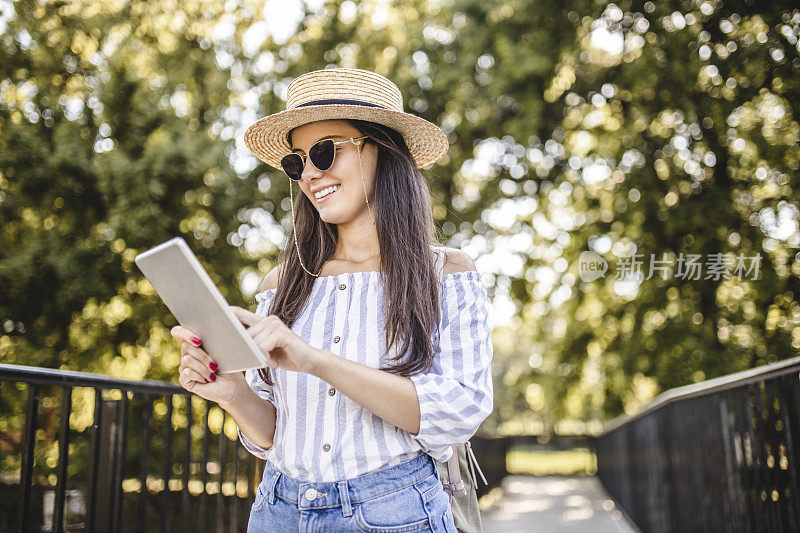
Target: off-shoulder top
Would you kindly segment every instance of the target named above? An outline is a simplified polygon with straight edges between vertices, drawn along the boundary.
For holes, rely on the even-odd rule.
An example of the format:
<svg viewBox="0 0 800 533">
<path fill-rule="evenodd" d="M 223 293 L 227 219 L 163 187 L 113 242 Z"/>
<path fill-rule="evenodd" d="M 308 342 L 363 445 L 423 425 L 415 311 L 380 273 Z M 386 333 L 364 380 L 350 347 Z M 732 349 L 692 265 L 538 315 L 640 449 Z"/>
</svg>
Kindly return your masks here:
<svg viewBox="0 0 800 533">
<path fill-rule="evenodd" d="M 380 418 L 319 378 L 307 373 L 268 368 L 274 385 L 269 387 L 259 376 L 257 370 L 245 371 L 247 382 L 258 395 L 274 404 L 277 414 L 276 429 L 273 446 L 266 450 L 257 445 L 239 430 L 239 437 L 246 449 L 256 456 L 269 461 L 276 469 L 304 482 L 327 482 L 353 478 L 385 466 L 391 466 L 424 452 L 443 463 L 453 454 L 452 446 L 465 443 L 493 410 L 491 319 L 487 294 L 482 275 L 474 270 L 441 275 L 441 319 L 433 334 L 434 362 L 430 370 L 409 377 L 415 386 L 421 411 L 420 431 L 414 435 Z M 316 278 L 309 298 L 291 328 L 312 346 L 330 351 L 339 356 L 377 369 L 396 353 L 396 346 L 387 352 L 384 331 L 384 297 L 380 271 L 363 271 Z M 256 294 L 257 314 L 267 316 L 277 289 L 269 289 Z M 443 253 L 439 251 L 440 274 Z M 433 287 L 431 298 L 439 298 Z"/>
</svg>

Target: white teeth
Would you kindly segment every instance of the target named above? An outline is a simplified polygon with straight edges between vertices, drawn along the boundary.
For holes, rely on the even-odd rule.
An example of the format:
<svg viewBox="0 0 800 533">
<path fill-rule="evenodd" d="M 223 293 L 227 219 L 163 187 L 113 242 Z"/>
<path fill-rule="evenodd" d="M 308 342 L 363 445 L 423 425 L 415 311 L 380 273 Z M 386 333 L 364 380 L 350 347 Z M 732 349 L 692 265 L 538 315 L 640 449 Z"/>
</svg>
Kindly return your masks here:
<svg viewBox="0 0 800 533">
<path fill-rule="evenodd" d="M 314 194 L 317 199 L 320 199 L 330 193 L 334 192 L 340 188 L 340 185 L 334 185 L 336 186 L 331 186 L 322 190 L 317 192 Z"/>
</svg>

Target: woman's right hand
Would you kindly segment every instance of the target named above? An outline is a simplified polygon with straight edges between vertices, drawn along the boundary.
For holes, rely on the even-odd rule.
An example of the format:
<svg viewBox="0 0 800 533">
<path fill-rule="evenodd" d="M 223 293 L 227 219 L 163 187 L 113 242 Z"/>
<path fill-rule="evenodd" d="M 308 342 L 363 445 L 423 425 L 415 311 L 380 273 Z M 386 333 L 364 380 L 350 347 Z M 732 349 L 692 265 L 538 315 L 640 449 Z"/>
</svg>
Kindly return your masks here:
<svg viewBox="0 0 800 533">
<path fill-rule="evenodd" d="M 179 370 L 179 384 L 188 391 L 208 400 L 214 401 L 224 408 L 234 401 L 242 386 L 248 387 L 243 373 L 237 372 L 222 374 L 216 374 L 217 366 L 210 356 L 201 348 L 202 340 L 191 331 L 181 326 L 176 326 L 171 329 L 170 333 L 175 340 L 181 343 L 181 360 Z"/>
</svg>

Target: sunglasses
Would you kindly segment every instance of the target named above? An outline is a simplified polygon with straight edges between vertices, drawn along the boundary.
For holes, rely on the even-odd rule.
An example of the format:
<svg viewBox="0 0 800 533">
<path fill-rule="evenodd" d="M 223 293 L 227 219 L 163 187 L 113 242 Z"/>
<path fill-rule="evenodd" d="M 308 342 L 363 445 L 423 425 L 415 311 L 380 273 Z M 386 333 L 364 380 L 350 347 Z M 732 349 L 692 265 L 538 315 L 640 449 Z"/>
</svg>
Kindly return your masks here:
<svg viewBox="0 0 800 533">
<path fill-rule="evenodd" d="M 338 145 L 351 142 L 358 147 L 361 143 L 361 139 L 365 139 L 369 136 L 363 136 L 365 137 L 353 138 L 341 141 L 335 141 L 331 139 L 320 140 L 310 147 L 307 155 L 302 155 L 295 153 L 288 154 L 282 158 L 281 163 L 282 168 L 291 179 L 299 181 L 301 178 L 307 156 L 315 168 L 321 171 L 325 171 L 331 168 L 334 162 Z"/>
</svg>

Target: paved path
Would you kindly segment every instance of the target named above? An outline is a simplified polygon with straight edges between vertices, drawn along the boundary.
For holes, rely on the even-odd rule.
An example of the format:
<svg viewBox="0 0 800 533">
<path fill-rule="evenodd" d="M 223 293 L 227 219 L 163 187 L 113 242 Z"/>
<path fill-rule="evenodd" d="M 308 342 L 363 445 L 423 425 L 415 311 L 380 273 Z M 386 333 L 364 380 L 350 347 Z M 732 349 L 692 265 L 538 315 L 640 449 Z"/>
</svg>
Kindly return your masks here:
<svg viewBox="0 0 800 533">
<path fill-rule="evenodd" d="M 608 495 L 596 477 L 534 476 L 508 475 L 500 486 L 481 498 L 483 531 L 487 533 L 583 532 L 600 533 L 638 533 L 638 529 L 631 524 Z"/>
</svg>

